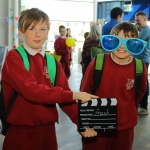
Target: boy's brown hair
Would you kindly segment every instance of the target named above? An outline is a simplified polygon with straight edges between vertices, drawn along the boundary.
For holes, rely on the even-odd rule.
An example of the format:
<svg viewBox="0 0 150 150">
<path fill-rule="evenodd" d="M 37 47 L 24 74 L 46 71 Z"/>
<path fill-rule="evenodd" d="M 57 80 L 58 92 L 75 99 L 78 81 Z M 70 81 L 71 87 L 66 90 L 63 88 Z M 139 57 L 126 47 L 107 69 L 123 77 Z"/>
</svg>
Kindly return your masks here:
<svg viewBox="0 0 150 150">
<path fill-rule="evenodd" d="M 89 32 L 85 32 L 84 35 L 85 40 L 89 35 Z"/>
<path fill-rule="evenodd" d="M 23 33 L 26 32 L 26 31 L 31 24 L 34 23 L 33 26 L 33 27 L 37 25 L 41 20 L 43 24 L 44 21 L 46 21 L 48 30 L 50 29 L 50 23 L 49 18 L 47 14 L 41 10 L 37 8 L 30 8 L 32 9 L 28 9 L 26 10 L 21 12 L 21 15 L 18 22 L 19 25 L 18 26 L 19 30 L 23 32 Z"/>
<path fill-rule="evenodd" d="M 120 23 L 113 27 L 113 29 L 112 29 L 110 34 L 114 35 L 118 35 L 118 33 L 122 30 L 123 30 L 125 37 L 132 37 L 137 38 L 138 36 L 138 31 L 136 27 L 134 27 L 136 26 L 128 22 L 122 22 L 124 23 Z"/>
<path fill-rule="evenodd" d="M 66 29 L 65 26 L 61 25 L 59 27 L 59 33 L 61 29 Z"/>
</svg>

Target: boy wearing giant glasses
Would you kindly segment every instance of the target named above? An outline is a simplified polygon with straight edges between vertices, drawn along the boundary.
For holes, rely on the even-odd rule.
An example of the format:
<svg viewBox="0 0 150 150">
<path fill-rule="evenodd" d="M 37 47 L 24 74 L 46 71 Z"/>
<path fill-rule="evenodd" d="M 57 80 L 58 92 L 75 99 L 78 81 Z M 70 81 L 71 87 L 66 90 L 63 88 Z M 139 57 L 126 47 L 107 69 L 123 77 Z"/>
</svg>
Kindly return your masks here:
<svg viewBox="0 0 150 150">
<path fill-rule="evenodd" d="M 136 97 L 134 82 L 135 82 L 135 66 L 134 59 L 132 55 L 137 55 L 141 53 L 145 47 L 147 43 L 143 40 L 137 39 L 138 35 L 138 32 L 135 26 L 127 22 L 123 22 L 115 26 L 112 30 L 110 35 L 105 35 L 100 38 L 101 43 L 104 50 L 111 52 L 111 53 L 105 55 L 105 60 L 103 68 L 102 79 L 99 87 L 96 91 L 96 95 L 102 98 L 116 98 L 118 103 L 117 110 L 117 131 L 111 132 L 98 132 L 97 137 L 91 138 L 83 138 L 83 150 L 92 150 L 90 149 L 99 150 L 131 150 L 133 141 L 134 131 L 134 127 L 137 123 L 137 110 L 136 106 L 139 102 L 143 96 L 146 90 L 147 80 L 147 70 L 144 64 L 144 70 L 143 74 L 138 91 L 138 97 Z M 91 88 L 93 87 L 93 76 L 95 60 L 93 60 L 88 67 L 84 77 L 81 84 L 81 91 L 91 92 Z"/>
</svg>

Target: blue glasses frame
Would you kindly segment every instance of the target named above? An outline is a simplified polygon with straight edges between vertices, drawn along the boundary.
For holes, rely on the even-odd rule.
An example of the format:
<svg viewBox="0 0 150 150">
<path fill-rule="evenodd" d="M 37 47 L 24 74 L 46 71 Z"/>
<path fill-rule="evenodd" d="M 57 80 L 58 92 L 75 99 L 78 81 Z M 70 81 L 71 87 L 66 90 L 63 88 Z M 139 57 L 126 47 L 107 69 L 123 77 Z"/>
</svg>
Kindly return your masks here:
<svg viewBox="0 0 150 150">
<path fill-rule="evenodd" d="M 109 52 L 110 52 L 117 50 L 121 45 L 123 41 L 124 42 L 124 46 L 127 51 L 131 54 L 136 55 L 138 55 L 142 53 L 147 44 L 147 42 L 143 40 L 136 38 L 124 38 L 124 39 L 114 35 L 104 35 L 100 37 L 100 39 L 101 45 L 103 49 Z"/>
</svg>

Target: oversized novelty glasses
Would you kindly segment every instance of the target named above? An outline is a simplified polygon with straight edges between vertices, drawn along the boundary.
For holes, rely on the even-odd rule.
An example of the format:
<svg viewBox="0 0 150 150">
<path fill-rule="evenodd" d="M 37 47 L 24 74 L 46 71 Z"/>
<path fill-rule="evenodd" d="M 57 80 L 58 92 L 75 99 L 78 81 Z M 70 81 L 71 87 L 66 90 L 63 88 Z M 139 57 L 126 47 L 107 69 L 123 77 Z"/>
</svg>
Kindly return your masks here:
<svg viewBox="0 0 150 150">
<path fill-rule="evenodd" d="M 111 52 L 118 49 L 121 45 L 123 41 L 124 42 L 124 46 L 127 51 L 131 54 L 136 55 L 138 55 L 142 53 L 147 44 L 147 42 L 143 40 L 136 38 L 125 38 L 123 39 L 119 37 L 112 35 L 103 35 L 105 36 L 101 36 L 100 39 L 101 44 L 104 50 L 107 50 L 105 51 Z"/>
</svg>

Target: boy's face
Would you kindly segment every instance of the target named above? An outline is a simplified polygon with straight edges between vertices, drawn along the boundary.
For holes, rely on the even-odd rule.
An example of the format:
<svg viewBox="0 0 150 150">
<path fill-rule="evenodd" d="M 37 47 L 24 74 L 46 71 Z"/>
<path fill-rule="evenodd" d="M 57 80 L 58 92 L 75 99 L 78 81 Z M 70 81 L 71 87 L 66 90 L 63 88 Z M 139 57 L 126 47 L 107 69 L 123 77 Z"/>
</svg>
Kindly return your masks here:
<svg viewBox="0 0 150 150">
<path fill-rule="evenodd" d="M 116 50 L 113 52 L 114 56 L 114 59 L 119 63 L 127 63 L 130 59 L 131 54 L 129 52 L 128 54 L 128 50 L 127 52 L 124 46 L 124 42 L 122 42 L 121 46 Z M 129 37 L 125 37 L 123 30 L 121 30 L 118 34 L 117 36 L 124 39 L 126 38 L 130 38 Z"/>
<path fill-rule="evenodd" d="M 66 36 L 67 31 L 66 30 L 65 28 L 61 28 L 59 32 L 61 36 Z"/>
<path fill-rule="evenodd" d="M 25 32 L 26 33 L 23 33 L 20 31 L 24 38 L 24 40 L 28 46 L 35 50 L 39 52 L 41 49 L 41 48 L 45 41 L 48 34 L 48 29 L 46 21 L 45 22 L 41 23 L 43 22 L 39 22 L 36 26 L 33 26 L 33 23 L 31 24 Z"/>
</svg>

